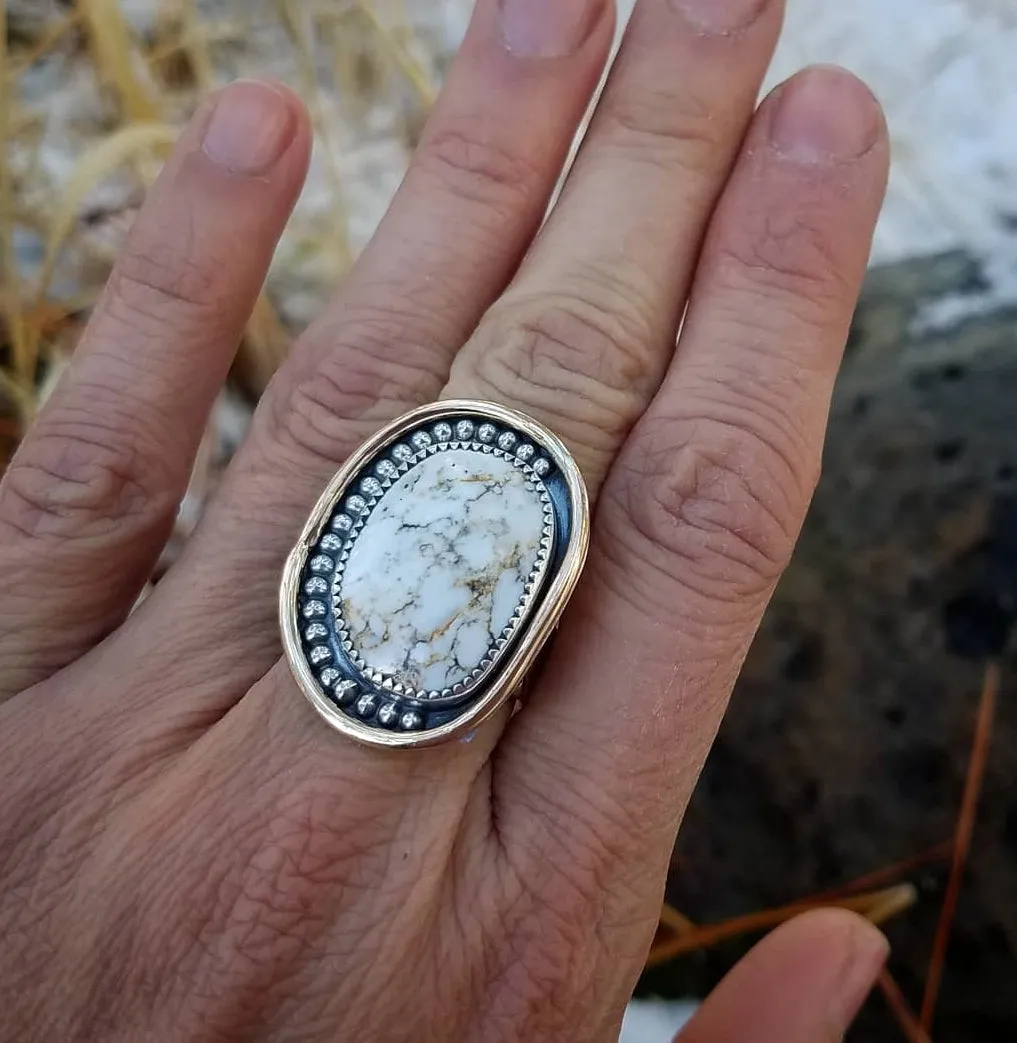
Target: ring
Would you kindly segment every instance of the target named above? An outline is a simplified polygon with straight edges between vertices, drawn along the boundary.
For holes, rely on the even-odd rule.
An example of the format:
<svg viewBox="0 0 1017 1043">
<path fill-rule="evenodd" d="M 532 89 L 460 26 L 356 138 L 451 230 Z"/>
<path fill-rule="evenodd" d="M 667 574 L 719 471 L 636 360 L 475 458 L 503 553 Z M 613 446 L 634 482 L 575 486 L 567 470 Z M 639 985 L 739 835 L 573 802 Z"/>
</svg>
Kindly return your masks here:
<svg viewBox="0 0 1017 1043">
<path fill-rule="evenodd" d="M 280 591 L 280 619 L 286 658 L 302 692 L 330 726 L 361 743 L 378 747 L 426 747 L 469 734 L 514 696 L 561 618 L 583 570 L 590 534 L 589 501 L 583 477 L 567 448 L 551 431 L 519 412 L 484 402 L 446 401 L 419 408 L 399 418 L 366 442 L 337 473 L 318 502 L 286 564 Z"/>
</svg>

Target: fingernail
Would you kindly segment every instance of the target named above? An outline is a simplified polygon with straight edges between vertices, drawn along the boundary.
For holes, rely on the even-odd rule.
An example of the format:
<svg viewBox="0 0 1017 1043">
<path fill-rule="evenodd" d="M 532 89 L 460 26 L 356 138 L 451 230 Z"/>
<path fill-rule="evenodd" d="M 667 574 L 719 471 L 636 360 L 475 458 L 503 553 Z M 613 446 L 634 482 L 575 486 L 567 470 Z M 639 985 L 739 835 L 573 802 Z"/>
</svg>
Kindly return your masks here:
<svg viewBox="0 0 1017 1043">
<path fill-rule="evenodd" d="M 769 4 L 769 0 L 671 0 L 673 5 L 693 26 L 706 33 L 725 35 L 737 32 L 752 24 Z"/>
<path fill-rule="evenodd" d="M 874 97 L 864 84 L 845 70 L 833 67 L 816 67 L 793 78 L 780 91 L 770 129 L 772 144 L 786 158 L 805 164 L 820 164 L 828 162 L 849 162 L 867 153 L 876 142 L 881 124 L 880 108 Z"/>
<path fill-rule="evenodd" d="M 510 52 L 521 57 L 536 58 L 563 57 L 576 52 L 585 41 L 603 13 L 607 0 L 499 0 L 502 32 L 505 45 Z"/>
<path fill-rule="evenodd" d="M 282 156 L 292 143 L 296 128 L 296 118 L 291 104 L 281 91 L 264 82 L 253 80 L 240 80 L 225 88 L 219 95 L 205 129 L 202 145 L 204 153 L 215 163 L 233 173 L 253 175 L 266 173 Z"/>
<path fill-rule="evenodd" d="M 871 926 L 864 930 L 857 930 L 852 933 L 853 943 L 851 953 L 847 959 L 839 983 L 835 1009 L 831 1012 L 833 1024 L 843 1025 L 845 1030 L 854 1019 L 870 993 L 889 955 L 890 947 L 886 937 L 876 928 Z"/>
</svg>

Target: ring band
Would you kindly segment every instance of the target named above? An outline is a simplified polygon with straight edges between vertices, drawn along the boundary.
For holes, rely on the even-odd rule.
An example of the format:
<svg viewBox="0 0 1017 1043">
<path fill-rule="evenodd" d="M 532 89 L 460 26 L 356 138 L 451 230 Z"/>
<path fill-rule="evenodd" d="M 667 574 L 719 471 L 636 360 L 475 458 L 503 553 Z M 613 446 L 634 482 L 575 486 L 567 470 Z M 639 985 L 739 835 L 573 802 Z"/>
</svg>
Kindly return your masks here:
<svg viewBox="0 0 1017 1043">
<path fill-rule="evenodd" d="M 517 691 L 558 622 L 578 582 L 586 557 L 590 531 L 589 501 L 582 475 L 567 448 L 553 433 L 520 412 L 476 401 L 446 401 L 419 408 L 396 420 L 364 444 L 337 473 L 315 507 L 286 565 L 280 591 L 281 630 L 287 661 L 303 693 L 330 726 L 363 744 L 384 747 L 429 747 L 467 734 L 502 707 Z"/>
</svg>

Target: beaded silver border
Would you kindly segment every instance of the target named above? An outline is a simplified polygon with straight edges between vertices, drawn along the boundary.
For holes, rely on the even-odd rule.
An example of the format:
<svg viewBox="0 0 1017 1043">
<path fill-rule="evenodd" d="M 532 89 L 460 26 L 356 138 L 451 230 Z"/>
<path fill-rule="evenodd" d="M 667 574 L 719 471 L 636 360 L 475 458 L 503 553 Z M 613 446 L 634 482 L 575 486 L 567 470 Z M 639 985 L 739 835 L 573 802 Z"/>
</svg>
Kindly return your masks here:
<svg viewBox="0 0 1017 1043">
<path fill-rule="evenodd" d="M 280 624 L 287 661 L 303 695 L 331 728 L 364 745 L 381 748 L 417 748 L 433 746 L 465 735 L 495 714 L 517 690 L 556 626 L 582 572 L 590 537 L 589 502 L 583 477 L 567 448 L 553 432 L 523 413 L 493 403 L 470 400 L 447 400 L 414 409 L 369 438 L 333 477 L 316 504 L 286 562 L 279 591 Z M 346 650 L 321 642 L 321 626 L 331 632 L 334 623 L 329 594 L 335 561 L 346 543 L 345 524 L 352 528 L 357 512 L 346 514 L 349 507 L 362 509 L 378 490 L 372 482 L 391 478 L 398 461 L 390 455 L 401 442 L 414 454 L 423 448 L 412 441 L 424 434 L 433 441 L 432 431 L 458 442 L 481 442 L 530 464 L 536 477 L 546 480 L 554 519 L 553 544 L 545 576 L 530 607 L 497 664 L 470 693 L 453 699 L 423 702 L 376 686 L 353 665 Z M 343 662 L 329 659 L 334 650 Z"/>
<path fill-rule="evenodd" d="M 543 480 L 553 472 L 552 464 L 514 430 L 462 419 L 454 427 L 445 421 L 413 431 L 408 440 L 395 443 L 373 463 L 373 475 L 361 479 L 358 488 L 334 514 L 330 522 L 331 537 L 327 535 L 319 542 L 319 550 L 333 551 L 333 555 L 316 554 L 307 565 L 310 573 L 333 574 L 331 597 L 338 639 L 350 660 L 367 681 L 395 695 L 428 702 L 466 697 L 498 664 L 529 611 L 545 577 L 553 549 L 554 531 L 554 507 Z M 349 556 L 376 506 L 404 475 L 439 453 L 459 450 L 506 459 L 525 474 L 532 489 L 539 495 L 545 520 L 537 557 L 511 619 L 486 652 L 481 662 L 465 679 L 448 688 L 437 690 L 412 689 L 392 676 L 371 668 L 354 646 L 342 611 L 342 578 Z M 332 652 L 326 645 L 309 649 L 308 658 L 314 668 L 328 665 Z M 324 636 L 312 621 L 304 634 L 308 641 Z M 312 601 L 319 615 L 324 601 Z"/>
</svg>

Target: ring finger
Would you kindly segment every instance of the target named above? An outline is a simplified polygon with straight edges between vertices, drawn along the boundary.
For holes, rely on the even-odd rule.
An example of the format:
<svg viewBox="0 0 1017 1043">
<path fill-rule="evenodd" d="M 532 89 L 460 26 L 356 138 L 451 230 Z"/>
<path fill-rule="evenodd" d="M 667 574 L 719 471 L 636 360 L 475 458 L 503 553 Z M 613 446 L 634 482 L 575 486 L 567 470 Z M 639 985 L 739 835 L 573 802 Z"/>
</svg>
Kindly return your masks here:
<svg viewBox="0 0 1017 1043">
<path fill-rule="evenodd" d="M 560 433 L 575 455 L 593 496 L 628 431 L 649 402 L 670 359 L 705 227 L 738 151 L 779 31 L 782 5 L 774 0 L 720 6 L 646 0 L 637 6 L 586 141 L 559 202 L 513 284 L 489 312 L 457 358 L 444 393 L 447 397 L 491 400 L 522 410 Z M 250 694 L 252 720 L 293 703 L 290 678 L 281 670 Z M 298 704 L 292 712 L 307 726 L 315 726 Z"/>
<path fill-rule="evenodd" d="M 512 286 L 488 314 L 455 363 L 446 395 L 490 399 L 522 409 L 560 432 L 573 450 L 594 496 L 615 453 L 652 396 L 671 356 L 703 232 L 738 150 L 779 28 L 780 3 L 753 4 L 741 22 L 723 22 L 709 32 L 674 2 L 648 0 L 636 6 L 634 19 L 577 164 L 556 210 Z M 298 696 L 288 671 L 280 666 L 258 683 L 222 723 L 222 742 L 250 749 L 249 764 L 263 763 L 267 756 L 302 765 L 307 777 L 355 775 L 361 788 L 377 775 L 384 784 L 386 809 L 400 821 L 440 814 L 447 829 L 497 736 L 497 725 L 482 730 L 480 742 L 395 758 L 374 752 L 345 747 L 337 765 L 333 740 Z M 387 835 L 387 816 L 376 815 L 380 835 Z M 337 803 L 332 813 L 340 820 L 350 811 Z M 443 801 L 431 800 L 440 783 Z"/>
<path fill-rule="evenodd" d="M 514 283 L 489 313 L 454 365 L 445 397 L 490 399 L 513 406 L 541 420 L 562 437 L 575 455 L 593 496 L 628 431 L 649 403 L 672 354 L 704 231 L 736 157 L 778 36 L 783 4 L 777 0 L 642 0 L 635 8 L 622 47 L 584 145 L 557 207 Z"/>
</svg>

